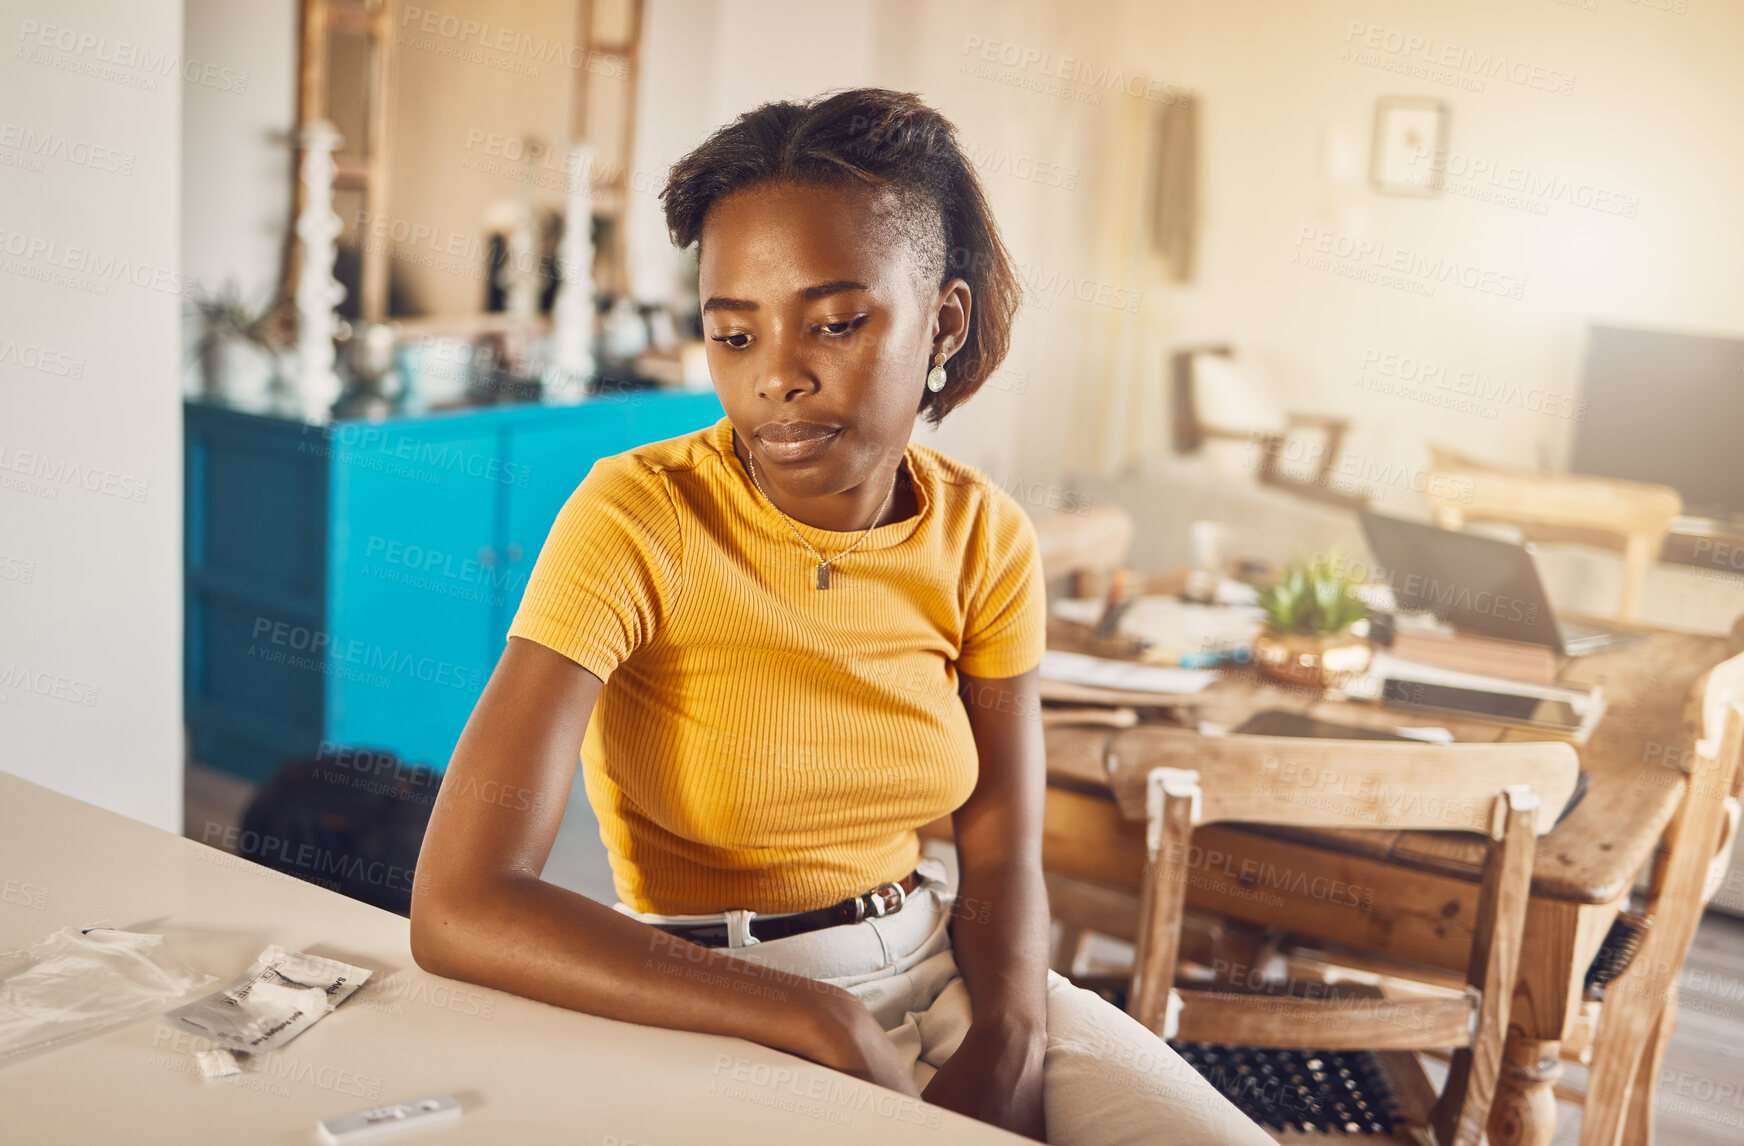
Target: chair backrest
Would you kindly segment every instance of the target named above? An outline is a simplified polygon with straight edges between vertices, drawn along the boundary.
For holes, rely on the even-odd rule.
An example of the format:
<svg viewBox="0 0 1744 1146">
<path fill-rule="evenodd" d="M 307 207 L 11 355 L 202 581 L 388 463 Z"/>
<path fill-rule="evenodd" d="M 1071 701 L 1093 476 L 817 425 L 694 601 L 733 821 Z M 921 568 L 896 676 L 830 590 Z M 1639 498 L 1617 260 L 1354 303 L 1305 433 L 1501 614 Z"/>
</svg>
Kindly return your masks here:
<svg viewBox="0 0 1744 1146">
<path fill-rule="evenodd" d="M 1546 807 L 1559 810 L 1571 796 L 1578 777 L 1578 756 L 1568 744 L 1556 741 L 1434 744 L 1412 741 L 1348 740 L 1242 735 L 1208 737 L 1186 729 L 1142 725 L 1118 733 L 1107 749 L 1112 788 L 1131 819 L 1147 816 L 1158 785 L 1183 785 L 1187 780 L 1151 780 L 1156 767 L 1203 772 L 1193 824 L 1234 821 L 1312 827 L 1466 831 L 1493 835 L 1496 796 L 1511 786 L 1529 787 Z"/>
<path fill-rule="evenodd" d="M 1232 347 L 1220 344 L 1182 347 L 1172 354 L 1172 443 L 1176 454 L 1203 456 L 1215 474 L 1244 480 L 1250 476 L 1260 483 L 1333 504 L 1360 507 L 1369 504 L 1367 492 L 1350 492 L 1332 478 L 1350 422 L 1334 415 L 1286 411 L 1273 395 L 1274 388 L 1248 364 L 1237 363 Z M 1252 452 L 1258 448 L 1257 467 Z"/>
<path fill-rule="evenodd" d="M 1625 572 L 1617 616 L 1630 621 L 1637 616 L 1647 571 L 1656 559 L 1673 520 L 1682 512 L 1681 495 L 1668 486 L 1573 474 L 1547 474 L 1498 466 L 1431 444 L 1431 479 L 1425 483 L 1424 497 L 1439 525 L 1457 529 L 1469 521 L 1499 522 L 1519 527 L 1530 540 L 1546 542 L 1568 541 L 1622 551 Z"/>
<path fill-rule="evenodd" d="M 1740 653 L 1715 666 L 1694 683 L 1685 718 L 1686 730 L 1692 742 L 1692 752 L 1675 762 L 1683 771 L 1692 773 L 1704 764 L 1726 764 L 1728 752 L 1737 753 L 1739 746 L 1733 741 L 1738 731 L 1739 708 L 1744 705 L 1744 653 Z"/>
<path fill-rule="evenodd" d="M 1695 682 L 1685 711 L 1684 728 L 1690 747 L 1666 762 L 1686 773 L 1690 786 L 1685 799 L 1690 810 L 1704 812 L 1718 818 L 1720 832 L 1701 897 L 1703 905 L 1711 901 L 1727 878 L 1744 807 L 1744 652 L 1714 667 Z"/>
<path fill-rule="evenodd" d="M 1501 467 L 1431 444 L 1431 470 L 1459 480 L 1426 483 L 1425 496 L 1432 510 L 1457 512 L 1462 519 L 1505 521 L 1528 527 L 1535 525 L 1593 530 L 1613 539 L 1644 531 L 1662 533 L 1682 510 L 1681 496 L 1672 487 L 1585 475 L 1545 473 Z"/>
<path fill-rule="evenodd" d="M 1197 366 L 1202 357 L 1213 356 L 1227 359 L 1233 357 L 1233 348 L 1224 343 L 1180 348 L 1171 357 L 1172 440 L 1175 451 L 1182 454 L 1193 454 L 1202 447 L 1207 437 L 1247 437 L 1248 428 L 1209 424 L 1202 418 Z"/>
<path fill-rule="evenodd" d="M 1109 746 L 1111 783 L 1125 816 L 1146 821 L 1148 850 L 1129 1009 L 1139 1021 L 1166 1037 L 1265 1046 L 1297 1046 L 1334 1050 L 1459 1048 L 1430 1121 L 1439 1142 L 1478 1142 L 1496 1088 L 1528 899 L 1540 811 L 1565 804 L 1578 776 L 1578 757 L 1564 742 L 1430 745 L 1413 742 L 1303 739 L 1255 736 L 1204 737 L 1187 730 L 1141 726 L 1116 733 Z M 1346 1001 L 1175 990 L 1193 827 L 1217 821 L 1303 826 L 1472 831 L 1491 842 L 1482 877 L 1463 997 L 1365 999 L 1359 1014 Z"/>
</svg>

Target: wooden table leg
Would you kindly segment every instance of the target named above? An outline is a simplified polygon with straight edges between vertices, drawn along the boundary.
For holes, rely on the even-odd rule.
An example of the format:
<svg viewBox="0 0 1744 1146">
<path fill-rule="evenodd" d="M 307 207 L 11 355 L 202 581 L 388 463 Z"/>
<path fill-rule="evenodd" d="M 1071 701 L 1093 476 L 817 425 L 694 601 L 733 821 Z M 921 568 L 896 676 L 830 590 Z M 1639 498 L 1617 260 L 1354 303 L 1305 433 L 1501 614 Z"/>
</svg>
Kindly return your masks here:
<svg viewBox="0 0 1744 1146">
<path fill-rule="evenodd" d="M 1213 968 L 1214 980 L 1248 990 L 1267 965 L 1278 945 L 1271 929 L 1264 925 L 1234 918 L 1221 919 L 1214 934 L 1213 949 Z"/>
<path fill-rule="evenodd" d="M 1528 1038 L 1517 1029 L 1511 1029 L 1504 1047 L 1502 1068 L 1488 1126 L 1489 1141 L 1494 1146 L 1547 1146 L 1555 1134 L 1557 1116 L 1553 1090 L 1562 1073 L 1558 1041 Z"/>
</svg>

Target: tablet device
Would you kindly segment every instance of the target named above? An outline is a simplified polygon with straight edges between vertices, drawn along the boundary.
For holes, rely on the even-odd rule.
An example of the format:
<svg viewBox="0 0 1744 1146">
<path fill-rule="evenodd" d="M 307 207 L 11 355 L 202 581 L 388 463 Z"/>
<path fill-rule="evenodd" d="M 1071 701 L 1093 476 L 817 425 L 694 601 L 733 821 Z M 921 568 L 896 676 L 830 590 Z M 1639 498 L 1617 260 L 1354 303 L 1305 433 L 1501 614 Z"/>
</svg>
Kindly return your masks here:
<svg viewBox="0 0 1744 1146">
<path fill-rule="evenodd" d="M 1381 699 L 1382 705 L 1411 712 L 1471 718 L 1570 735 L 1580 733 L 1584 716 L 1567 700 L 1519 694 L 1495 692 L 1420 681 L 1387 678 L 1383 681 Z"/>
</svg>

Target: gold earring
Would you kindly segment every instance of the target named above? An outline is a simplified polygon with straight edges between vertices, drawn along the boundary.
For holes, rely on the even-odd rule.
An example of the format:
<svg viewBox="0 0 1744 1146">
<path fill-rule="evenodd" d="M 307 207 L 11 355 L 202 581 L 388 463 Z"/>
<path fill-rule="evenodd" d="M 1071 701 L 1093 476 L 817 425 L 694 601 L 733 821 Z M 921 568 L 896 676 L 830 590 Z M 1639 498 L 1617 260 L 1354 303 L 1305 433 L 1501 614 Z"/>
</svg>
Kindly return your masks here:
<svg viewBox="0 0 1744 1146">
<path fill-rule="evenodd" d="M 946 373 L 944 369 L 945 354 L 941 351 L 935 355 L 935 364 L 929 372 L 926 379 L 926 383 L 929 390 L 937 392 L 943 389 L 947 382 Z"/>
</svg>

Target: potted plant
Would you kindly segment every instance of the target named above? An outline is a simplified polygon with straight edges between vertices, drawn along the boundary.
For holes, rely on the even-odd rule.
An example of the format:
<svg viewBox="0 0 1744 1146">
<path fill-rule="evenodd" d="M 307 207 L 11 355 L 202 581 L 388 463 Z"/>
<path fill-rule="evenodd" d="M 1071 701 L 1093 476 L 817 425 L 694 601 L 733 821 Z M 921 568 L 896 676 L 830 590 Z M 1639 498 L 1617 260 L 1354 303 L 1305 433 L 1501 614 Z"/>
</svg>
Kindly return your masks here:
<svg viewBox="0 0 1744 1146">
<path fill-rule="evenodd" d="M 264 401 L 279 371 L 279 351 L 288 344 L 286 325 L 288 310 L 284 299 L 275 297 L 260 306 L 249 306 L 235 280 L 229 280 L 216 292 L 201 291 L 194 296 L 194 306 L 203 326 L 193 354 L 200 364 L 205 396 L 243 403 Z"/>
<path fill-rule="evenodd" d="M 1367 639 L 1352 632 L 1353 627 L 1366 618 L 1366 607 L 1354 591 L 1358 582 L 1347 573 L 1347 565 L 1335 553 L 1290 567 L 1279 582 L 1261 591 L 1257 602 L 1266 614 L 1267 626 L 1255 639 L 1253 662 L 1261 673 L 1278 681 L 1316 689 L 1338 688 L 1367 669 L 1373 653 Z"/>
</svg>

